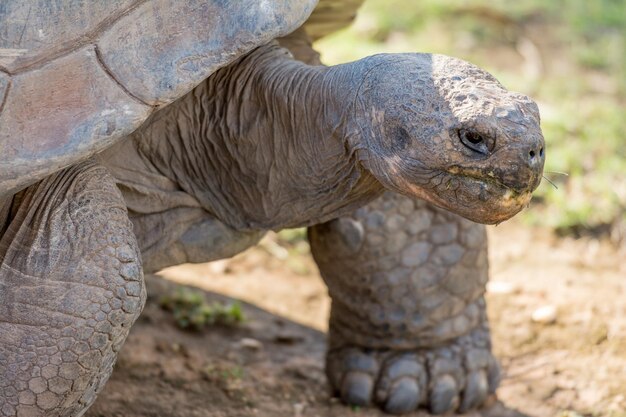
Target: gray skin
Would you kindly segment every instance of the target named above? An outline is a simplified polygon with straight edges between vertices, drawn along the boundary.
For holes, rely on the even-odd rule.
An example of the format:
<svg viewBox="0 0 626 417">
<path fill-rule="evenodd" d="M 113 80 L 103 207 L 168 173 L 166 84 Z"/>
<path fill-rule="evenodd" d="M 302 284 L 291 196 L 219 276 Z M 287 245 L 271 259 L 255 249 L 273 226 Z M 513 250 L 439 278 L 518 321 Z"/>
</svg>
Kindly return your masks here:
<svg viewBox="0 0 626 417">
<path fill-rule="evenodd" d="M 387 194 L 350 215 L 309 229 L 312 251 L 332 298 L 326 373 L 336 392 L 345 402 L 356 405 L 377 404 L 389 413 L 402 414 L 423 405 L 436 415 L 453 410 L 466 411 L 482 404 L 490 393 L 494 393 L 499 381 L 499 367 L 491 352 L 488 325 L 483 297 L 488 274 L 485 227 L 423 202 L 392 193 Z"/>
<path fill-rule="evenodd" d="M 288 51 L 271 42 L 219 70 L 183 98 L 155 114 L 134 134 L 96 157 L 59 172 L 18 193 L 0 208 L 0 274 L 2 290 L 0 333 L 0 416 L 74 416 L 83 414 L 109 377 L 116 355 L 146 299 L 139 252 L 146 272 L 185 262 L 203 262 L 231 256 L 256 243 L 266 231 L 330 222 L 310 229 L 312 248 L 333 299 L 327 368 L 330 382 L 346 402 L 356 404 L 378 403 L 389 412 L 402 413 L 423 405 L 435 412 L 476 407 L 497 384 L 497 367 L 491 353 L 482 297 L 487 271 L 484 228 L 430 205 L 393 194 L 375 200 L 388 190 L 426 201 L 478 222 L 497 224 L 525 208 L 541 177 L 544 155 L 537 107 L 528 97 L 507 91 L 488 73 L 455 58 L 424 54 L 379 55 L 336 67 L 311 66 L 295 60 Z"/>
</svg>

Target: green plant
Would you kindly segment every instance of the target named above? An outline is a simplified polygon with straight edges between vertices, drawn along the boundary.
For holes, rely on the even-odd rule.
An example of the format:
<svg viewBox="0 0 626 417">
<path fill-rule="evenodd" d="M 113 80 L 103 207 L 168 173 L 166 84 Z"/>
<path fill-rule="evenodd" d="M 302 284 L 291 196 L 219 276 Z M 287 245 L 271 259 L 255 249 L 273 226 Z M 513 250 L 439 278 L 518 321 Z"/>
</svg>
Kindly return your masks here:
<svg viewBox="0 0 626 417">
<path fill-rule="evenodd" d="M 244 315 L 240 303 L 236 301 L 228 305 L 217 303 L 207 303 L 204 296 L 201 292 L 191 290 L 180 286 L 176 291 L 169 295 L 162 297 L 160 303 L 161 307 L 168 311 L 172 312 L 176 323 L 180 328 L 187 329 L 200 330 L 206 326 L 219 325 L 233 326 L 244 321 Z"/>
</svg>

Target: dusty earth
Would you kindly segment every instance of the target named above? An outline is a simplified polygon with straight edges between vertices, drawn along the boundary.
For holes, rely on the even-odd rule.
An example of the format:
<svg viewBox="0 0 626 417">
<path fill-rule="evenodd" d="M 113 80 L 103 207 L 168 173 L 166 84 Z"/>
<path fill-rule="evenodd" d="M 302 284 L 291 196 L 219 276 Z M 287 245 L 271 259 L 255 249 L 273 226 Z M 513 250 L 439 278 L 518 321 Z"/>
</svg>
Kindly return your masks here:
<svg viewBox="0 0 626 417">
<path fill-rule="evenodd" d="M 258 246 L 230 260 L 201 265 L 187 265 L 166 270 L 158 276 L 146 276 L 150 295 L 145 310 L 133 329 L 120 355 L 114 374 L 87 417 L 184 416 L 233 417 L 237 416 L 288 417 L 383 416 L 379 411 L 345 407 L 332 398 L 327 388 L 323 371 L 324 341 L 329 302 L 326 291 L 310 258 L 304 241 L 287 244 L 280 236 L 271 235 Z M 473 417 L 626 417 L 626 254 L 595 240 L 558 239 L 545 231 L 529 229 L 513 222 L 490 229 L 491 275 L 488 298 L 495 348 L 505 373 L 501 388 L 486 410 L 467 414 Z M 212 327 L 199 332 L 179 330 L 171 313 L 160 308 L 159 300 L 183 284 L 204 292 L 207 299 L 228 302 L 234 297 L 244 301 L 245 322 L 235 327 Z M 420 411 L 411 415 L 424 417 L 429 415 Z"/>
</svg>

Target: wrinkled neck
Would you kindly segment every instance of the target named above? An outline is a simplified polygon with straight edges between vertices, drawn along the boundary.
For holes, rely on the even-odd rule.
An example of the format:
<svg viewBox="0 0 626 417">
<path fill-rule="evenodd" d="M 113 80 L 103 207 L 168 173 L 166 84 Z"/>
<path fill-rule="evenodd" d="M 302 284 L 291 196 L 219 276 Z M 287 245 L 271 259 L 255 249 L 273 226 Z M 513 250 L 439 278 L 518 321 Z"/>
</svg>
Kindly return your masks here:
<svg viewBox="0 0 626 417">
<path fill-rule="evenodd" d="M 308 66 L 292 59 L 286 51 L 273 43 L 256 50 L 240 60 L 216 73 L 182 100 L 165 109 L 168 113 L 156 118 L 143 132 L 146 137 L 139 146 L 154 154 L 150 157 L 160 171 L 180 184 L 181 188 L 196 198 L 205 209 L 224 222 L 238 229 L 277 229 L 315 224 L 338 216 L 368 202 L 382 191 L 381 186 L 359 165 L 354 148 L 347 144 L 347 130 L 353 87 L 342 74 L 321 66 Z"/>
<path fill-rule="evenodd" d="M 252 54 L 247 58 L 254 62 L 252 74 L 254 88 L 253 97 L 263 98 L 263 107 L 268 110 L 268 119 L 274 132 L 279 132 L 281 138 L 298 151 L 293 156 L 303 164 L 313 163 L 317 169 L 325 166 L 339 155 L 343 155 L 348 151 L 349 123 L 355 88 L 353 80 L 342 71 L 323 66 L 310 66 L 291 58 L 286 50 L 275 45 L 268 45 L 255 51 L 258 55 Z M 277 152 L 276 157 L 283 156 Z"/>
</svg>

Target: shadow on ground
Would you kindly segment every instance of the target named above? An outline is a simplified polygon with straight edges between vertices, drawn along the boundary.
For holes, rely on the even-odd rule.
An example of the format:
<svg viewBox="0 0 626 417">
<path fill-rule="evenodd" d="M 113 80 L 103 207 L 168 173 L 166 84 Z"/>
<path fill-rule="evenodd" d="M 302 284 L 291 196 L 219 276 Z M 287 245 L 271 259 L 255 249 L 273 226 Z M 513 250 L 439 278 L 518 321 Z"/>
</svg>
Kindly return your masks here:
<svg viewBox="0 0 626 417">
<path fill-rule="evenodd" d="M 86 417 L 139 417 L 156 416 L 185 417 L 195 416 L 228 417 L 251 416 L 270 417 L 292 417 L 385 416 L 380 411 L 369 409 L 352 409 L 342 405 L 329 395 L 323 370 L 325 335 L 321 332 L 267 312 L 251 304 L 243 304 L 246 322 L 236 327 L 217 327 L 199 332 L 184 331 L 177 328 L 171 314 L 159 307 L 160 297 L 174 292 L 177 285 L 156 276 L 146 276 L 149 296 L 144 312 L 134 327 L 120 354 L 114 373 L 93 407 L 87 412 Z M 465 415 L 469 417 L 532 417 L 507 408 L 493 399 L 489 409 Z M 232 299 L 212 292 L 204 292 L 208 301 L 226 302 Z M 428 417 L 428 413 L 418 412 L 410 416 Z"/>
</svg>

